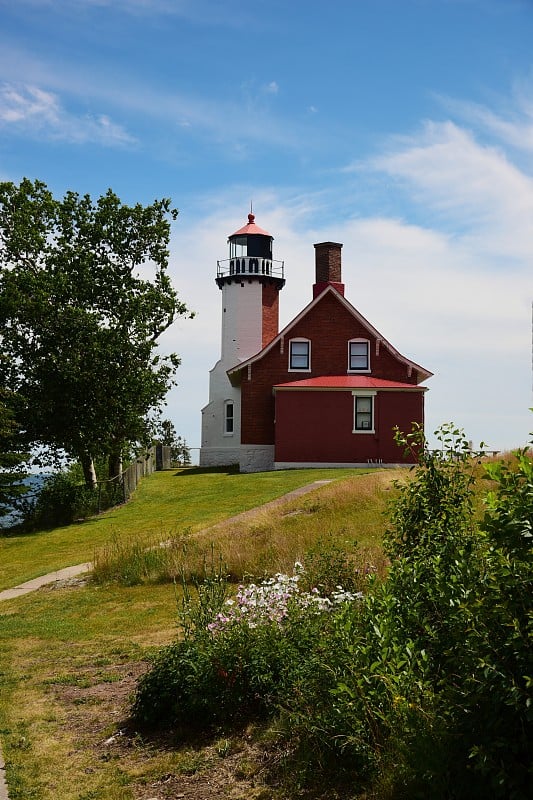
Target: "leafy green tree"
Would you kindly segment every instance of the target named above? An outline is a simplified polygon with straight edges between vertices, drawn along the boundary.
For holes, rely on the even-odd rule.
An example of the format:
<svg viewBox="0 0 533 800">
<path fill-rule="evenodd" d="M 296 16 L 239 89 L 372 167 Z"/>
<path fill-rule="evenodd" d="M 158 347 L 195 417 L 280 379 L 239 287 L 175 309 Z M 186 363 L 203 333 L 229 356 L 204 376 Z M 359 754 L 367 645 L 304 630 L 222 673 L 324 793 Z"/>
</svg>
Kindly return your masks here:
<svg viewBox="0 0 533 800">
<path fill-rule="evenodd" d="M 24 399 L 20 418 L 31 443 L 75 459 L 82 465 L 87 486 L 96 485 L 95 459 L 108 458 L 110 477 L 120 473 L 122 454 L 131 444 L 150 442 L 149 412 L 161 404 L 180 362 L 176 353 L 164 356 L 157 353 L 157 340 L 177 317 L 190 314 L 178 297 L 167 273 L 170 221 L 178 215 L 166 198 L 149 205 L 126 206 L 110 189 L 94 203 L 90 196 L 68 191 L 62 199 L 55 199 L 44 183 L 25 179 L 20 184 L 0 183 L 0 343 L 6 358 L 3 377 Z"/>
<path fill-rule="evenodd" d="M 21 482 L 25 475 L 24 466 L 28 455 L 21 451 L 21 441 L 19 427 L 16 421 L 14 407 L 16 400 L 13 393 L 0 387 L 0 517 L 4 516 L 10 512 L 14 502 L 26 492 L 26 488 Z"/>
<path fill-rule="evenodd" d="M 158 439 L 163 446 L 167 446 L 171 448 L 171 459 L 172 463 L 182 466 L 191 466 L 191 459 L 190 450 L 184 437 L 178 436 L 174 424 L 169 419 L 163 419 L 156 425 L 157 435 Z"/>
</svg>

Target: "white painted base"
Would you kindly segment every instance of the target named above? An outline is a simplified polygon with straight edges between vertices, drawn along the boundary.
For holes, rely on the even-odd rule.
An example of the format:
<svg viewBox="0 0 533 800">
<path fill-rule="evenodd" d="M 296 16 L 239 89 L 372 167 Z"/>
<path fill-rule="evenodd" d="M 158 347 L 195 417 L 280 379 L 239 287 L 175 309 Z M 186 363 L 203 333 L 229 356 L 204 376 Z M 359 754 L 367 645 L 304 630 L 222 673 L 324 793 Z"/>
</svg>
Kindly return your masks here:
<svg viewBox="0 0 533 800">
<path fill-rule="evenodd" d="M 272 471 L 274 468 L 274 445 L 241 445 L 239 462 L 240 472 L 247 473 L 255 472 Z"/>
<path fill-rule="evenodd" d="M 231 466 L 239 463 L 240 449 L 234 447 L 230 448 L 202 447 L 200 450 L 199 467 L 210 467 Z"/>
</svg>

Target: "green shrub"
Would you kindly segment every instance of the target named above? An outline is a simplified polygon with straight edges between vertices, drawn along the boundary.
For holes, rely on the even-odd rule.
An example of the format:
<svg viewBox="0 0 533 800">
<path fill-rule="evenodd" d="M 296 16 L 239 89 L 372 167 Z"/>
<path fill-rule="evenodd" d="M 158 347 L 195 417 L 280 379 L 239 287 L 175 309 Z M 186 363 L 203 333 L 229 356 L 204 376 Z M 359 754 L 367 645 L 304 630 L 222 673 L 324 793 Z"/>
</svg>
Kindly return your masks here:
<svg viewBox="0 0 533 800">
<path fill-rule="evenodd" d="M 309 650 L 320 637 L 333 607 L 358 602 L 358 598 L 337 591 L 331 600 L 299 590 L 300 567 L 294 576 L 279 575 L 260 584 L 239 587 L 235 601 L 227 599 L 227 591 L 222 568 L 213 569 L 212 565 L 204 581 L 196 586 L 196 600 L 186 586 L 180 615 L 185 639 L 160 652 L 151 669 L 139 682 L 133 708 L 133 717 L 136 723 L 149 727 L 172 725 L 182 729 L 191 729 L 235 726 L 276 713 L 279 704 L 289 697 L 297 678 L 298 666 L 304 664 Z"/>
<path fill-rule="evenodd" d="M 47 477 L 32 508 L 26 511 L 25 527 L 36 529 L 48 529 L 72 523 L 75 520 L 97 512 L 98 504 L 98 493 L 78 483 L 76 477 L 69 472 L 58 472 Z"/>
<path fill-rule="evenodd" d="M 364 591 L 369 577 L 374 574 L 375 568 L 358 546 L 356 541 L 347 541 L 343 548 L 332 536 L 331 539 L 320 538 L 317 544 L 306 552 L 303 559 L 305 568 L 300 585 L 308 591 L 317 588 L 321 594 L 327 596 L 333 593 L 339 585 L 348 592 L 357 592 Z"/>
<path fill-rule="evenodd" d="M 480 526 L 481 548 L 476 585 L 470 585 L 470 593 L 465 604 L 469 624 L 463 627 L 461 644 L 448 654 L 450 675 L 442 690 L 451 729 L 461 744 L 462 754 L 473 771 L 472 783 L 477 792 L 480 785 L 485 788 L 486 796 L 506 798 L 526 798 L 533 783 L 533 695 L 533 663 L 531 647 L 533 628 L 532 592 L 533 554 L 533 463 L 530 450 L 518 451 L 514 465 L 501 462 L 488 465 L 486 471 L 496 484 L 496 490 L 488 494 L 486 514 Z"/>
</svg>

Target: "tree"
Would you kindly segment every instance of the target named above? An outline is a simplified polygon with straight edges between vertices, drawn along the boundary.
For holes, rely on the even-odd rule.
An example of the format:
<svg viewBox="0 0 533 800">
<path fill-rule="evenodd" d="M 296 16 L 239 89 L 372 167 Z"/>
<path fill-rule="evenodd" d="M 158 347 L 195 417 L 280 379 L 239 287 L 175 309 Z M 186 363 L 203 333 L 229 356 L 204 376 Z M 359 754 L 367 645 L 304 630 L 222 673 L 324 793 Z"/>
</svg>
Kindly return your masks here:
<svg viewBox="0 0 533 800">
<path fill-rule="evenodd" d="M 178 436 L 176 442 L 173 452 L 173 456 L 176 460 L 179 465 L 184 467 L 191 466 L 191 456 L 189 447 L 187 442 L 184 437 Z"/>
<path fill-rule="evenodd" d="M 16 399 L 12 392 L 0 387 L 0 517 L 7 515 L 12 509 L 13 503 L 28 490 L 21 482 L 25 476 L 24 465 L 28 455 L 21 451 L 21 441 L 19 435 L 19 427 L 16 421 L 14 407 L 16 403 Z"/>
<path fill-rule="evenodd" d="M 120 473 L 123 450 L 135 443 L 148 444 L 150 437 L 149 412 L 161 404 L 180 362 L 177 354 L 158 355 L 156 342 L 177 316 L 190 315 L 185 304 L 180 302 L 167 273 L 170 221 L 178 215 L 166 198 L 149 205 L 125 206 L 110 189 L 94 203 L 90 196 L 68 191 L 62 199 L 55 199 L 44 183 L 25 179 L 18 185 L 0 182 L 0 343 L 6 356 L 4 380 L 22 396 L 21 420 L 31 444 L 43 446 L 55 455 L 62 453 L 81 462 L 87 486 L 95 486 L 94 459 L 108 458 L 110 477 Z"/>
<path fill-rule="evenodd" d="M 191 459 L 190 450 L 185 438 L 177 435 L 174 424 L 169 419 L 164 419 L 157 423 L 156 428 L 158 439 L 163 446 L 169 446 L 171 449 L 171 460 L 173 464 L 183 466 L 191 466 Z"/>
</svg>

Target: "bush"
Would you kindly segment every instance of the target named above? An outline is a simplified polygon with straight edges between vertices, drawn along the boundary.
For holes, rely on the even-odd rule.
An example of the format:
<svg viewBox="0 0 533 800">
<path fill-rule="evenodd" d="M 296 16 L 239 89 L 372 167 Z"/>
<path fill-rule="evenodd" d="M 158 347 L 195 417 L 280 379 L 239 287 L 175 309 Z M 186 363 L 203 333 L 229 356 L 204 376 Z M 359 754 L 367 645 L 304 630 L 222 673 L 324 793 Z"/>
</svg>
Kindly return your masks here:
<svg viewBox="0 0 533 800">
<path fill-rule="evenodd" d="M 480 526 L 481 545 L 476 584 L 471 586 L 466 605 L 469 624 L 463 628 L 461 642 L 449 656 L 451 678 L 442 689 L 451 729 L 462 744 L 463 755 L 474 772 L 473 783 L 477 791 L 480 784 L 485 787 L 487 797 L 526 798 L 533 782 L 533 747 L 531 734 L 533 730 L 532 671 L 531 643 L 533 636 L 532 587 L 533 501 L 533 463 L 530 450 L 517 451 L 515 464 L 495 463 L 487 466 L 487 473 L 496 483 L 496 490 L 488 494 L 486 514 Z"/>
<path fill-rule="evenodd" d="M 371 562 L 366 553 L 361 550 L 355 541 L 346 542 L 343 548 L 333 539 L 320 539 L 315 546 L 306 552 L 304 558 L 305 569 L 301 577 L 300 586 L 308 591 L 317 588 L 321 594 L 328 596 L 335 592 L 339 584 L 346 591 L 353 593 L 365 591 L 369 577 L 376 573 L 376 568 Z"/>
<path fill-rule="evenodd" d="M 26 512 L 25 527 L 36 529 L 47 529 L 70 524 L 77 519 L 96 513 L 98 506 L 98 494 L 96 490 L 92 490 L 79 484 L 75 476 L 68 472 L 59 472 L 47 477 L 33 506 Z"/>
<path fill-rule="evenodd" d="M 317 638 L 331 609 L 358 601 L 357 597 L 337 590 L 331 598 L 320 597 L 317 593 L 300 592 L 298 585 L 302 565 L 298 565 L 294 576 L 279 575 L 262 583 L 239 587 L 235 600 L 227 600 L 222 571 L 211 572 L 197 588 L 198 598 L 195 603 L 186 587 L 181 615 L 185 639 L 161 650 L 150 670 L 139 682 L 133 707 L 133 717 L 136 723 L 148 727 L 175 726 L 182 729 L 200 729 L 238 725 L 275 713 L 282 699 L 289 696 L 295 680 L 294 669 L 304 661 L 309 647 Z"/>
</svg>

